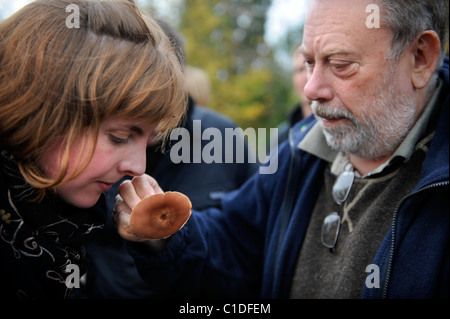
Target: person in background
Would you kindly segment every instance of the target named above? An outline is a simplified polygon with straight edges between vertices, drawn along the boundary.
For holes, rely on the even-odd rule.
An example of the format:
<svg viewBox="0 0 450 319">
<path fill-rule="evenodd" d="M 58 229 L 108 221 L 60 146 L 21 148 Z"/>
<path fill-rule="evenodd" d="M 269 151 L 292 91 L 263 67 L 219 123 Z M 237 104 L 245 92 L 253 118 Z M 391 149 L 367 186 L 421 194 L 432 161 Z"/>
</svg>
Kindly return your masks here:
<svg viewBox="0 0 450 319">
<path fill-rule="evenodd" d="M 131 1 L 36 0 L 0 23 L 0 294 L 2 300 L 12 298 L 35 299 L 46 298 L 69 298 L 75 286 L 66 284 L 68 266 L 78 267 L 76 274 L 84 274 L 86 262 L 85 244 L 104 227 L 106 206 L 104 193 L 124 176 L 136 176 L 145 173 L 147 143 L 153 142 L 155 130 L 162 139 L 179 123 L 186 110 L 184 85 L 180 66 L 174 54 L 168 48 L 168 39 L 155 21 L 147 17 Z M 79 8 L 79 28 L 70 28 L 66 23 L 67 13 L 66 8 L 70 5 Z"/>
<path fill-rule="evenodd" d="M 307 77 L 308 75 L 306 62 L 304 57 L 301 52 L 299 44 L 294 51 L 293 56 L 293 61 L 294 67 L 293 71 L 292 80 L 293 86 L 296 93 L 300 100 L 300 103 L 297 105 L 300 110 L 302 114 L 302 118 L 297 120 L 297 122 L 302 119 L 306 118 L 312 114 L 311 102 L 308 98 L 305 93 L 305 86 L 307 82 Z"/>
<path fill-rule="evenodd" d="M 211 102 L 211 83 L 208 75 L 203 69 L 196 67 L 187 65 L 185 73 L 186 83 L 187 90 L 190 96 L 193 98 L 197 105 L 209 107 Z"/>
<path fill-rule="evenodd" d="M 232 163 L 225 163 L 225 128 L 233 129 L 237 127 L 233 121 L 220 113 L 204 106 L 197 105 L 196 100 L 192 98 L 190 88 L 196 87 L 195 92 L 204 92 L 200 96 L 210 96 L 210 86 L 206 86 L 187 74 L 185 70 L 185 87 L 189 93 L 186 117 L 178 126 L 187 131 L 190 137 L 189 148 L 191 150 L 190 163 L 174 163 L 171 157 L 171 148 L 176 141 L 168 141 L 164 153 L 159 143 L 153 144 L 147 148 L 147 162 L 146 173 L 158 179 L 161 187 L 166 191 L 179 191 L 188 196 L 194 208 L 200 210 L 212 207 L 220 207 L 222 197 L 229 192 L 238 188 L 257 171 L 259 165 L 255 163 L 248 163 L 247 156 L 243 163 L 237 163 L 235 157 Z M 74 298 L 111 298 L 132 299 L 157 298 L 161 296 L 150 288 L 142 279 L 138 273 L 133 259 L 127 252 L 124 241 L 117 233 L 111 217 L 120 182 L 114 185 L 107 193 L 108 215 L 106 227 L 96 239 L 88 244 L 88 269 L 82 285 L 74 294 Z M 216 128 L 221 132 L 222 158 L 222 163 L 193 163 L 193 152 L 196 148 L 201 150 L 211 141 L 202 139 L 193 133 L 197 130 L 202 134 L 207 128 Z M 185 67 L 184 43 L 182 35 L 171 25 L 160 18 L 155 18 L 170 40 L 172 48 L 177 54 L 181 65 Z M 245 144 L 245 155 L 249 151 L 243 136 L 239 135 L 235 139 L 241 139 Z M 132 178 L 127 176 L 124 180 Z"/>
<path fill-rule="evenodd" d="M 301 51 L 309 71 L 304 93 L 312 103 L 313 117 L 309 117 L 295 125 L 292 143 L 280 145 L 278 169 L 274 174 L 256 174 L 238 190 L 225 196 L 220 207 L 200 212 L 194 211 L 185 226 L 165 240 L 165 244 L 155 248 L 152 241 L 140 241 L 129 229 L 129 214 L 141 197 L 159 190 L 155 180 L 145 175 L 122 184 L 115 208 L 115 221 L 144 280 L 162 295 L 207 298 L 449 298 L 449 284 L 449 66 L 445 48 L 448 39 L 449 11 L 443 0 L 312 0 L 305 22 Z M 374 26 L 377 15 L 380 23 Z M 306 123 L 306 130 L 298 130 Z"/>
<path fill-rule="evenodd" d="M 282 142 L 288 139 L 289 131 L 296 123 L 309 116 L 312 114 L 311 101 L 306 96 L 304 92 L 304 88 L 307 82 L 307 67 L 303 56 L 300 51 L 300 45 L 297 45 L 294 50 L 292 56 L 293 67 L 292 82 L 294 90 L 300 101 L 291 109 L 287 115 L 286 120 L 281 123 L 278 127 L 278 145 L 281 145 Z M 270 145 L 275 145 L 272 141 Z M 301 129 L 306 128 L 303 125 Z"/>
</svg>

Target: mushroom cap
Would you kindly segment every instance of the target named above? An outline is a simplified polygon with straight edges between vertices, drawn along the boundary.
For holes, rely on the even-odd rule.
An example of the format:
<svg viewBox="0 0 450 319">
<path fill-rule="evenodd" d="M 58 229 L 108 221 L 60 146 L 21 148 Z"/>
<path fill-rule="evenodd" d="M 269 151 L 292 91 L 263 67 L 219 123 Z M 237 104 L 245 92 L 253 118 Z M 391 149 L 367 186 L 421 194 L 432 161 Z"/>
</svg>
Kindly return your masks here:
<svg viewBox="0 0 450 319">
<path fill-rule="evenodd" d="M 138 237 L 145 239 L 160 239 L 168 237 L 172 235 L 184 226 L 191 214 L 191 210 L 192 206 L 191 202 L 187 196 L 179 192 L 167 192 L 151 195 L 144 198 L 136 205 L 131 214 L 130 219 L 130 231 Z"/>
</svg>

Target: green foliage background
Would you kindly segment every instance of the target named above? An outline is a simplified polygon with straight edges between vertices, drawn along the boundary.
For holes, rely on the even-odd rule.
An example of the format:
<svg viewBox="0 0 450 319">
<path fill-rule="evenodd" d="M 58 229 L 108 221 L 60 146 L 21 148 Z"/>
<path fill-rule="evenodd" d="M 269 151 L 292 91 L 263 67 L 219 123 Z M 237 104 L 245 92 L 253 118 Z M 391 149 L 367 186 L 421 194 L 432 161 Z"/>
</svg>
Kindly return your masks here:
<svg viewBox="0 0 450 319">
<path fill-rule="evenodd" d="M 232 118 L 240 127 L 266 128 L 275 127 L 284 120 L 287 112 L 297 100 L 292 91 L 290 71 L 278 65 L 273 56 L 272 49 L 264 43 L 264 28 L 267 10 L 270 5 L 271 0 L 172 0 L 169 12 L 158 12 L 156 0 L 147 0 L 144 9 L 167 19 L 182 32 L 186 40 L 186 56 L 188 64 L 204 69 L 208 74 L 212 83 L 212 101 L 210 107 L 219 111 Z M 300 39 L 298 31 L 292 38 L 296 38 L 285 44 L 287 50 L 291 50 L 290 46 Z"/>
</svg>

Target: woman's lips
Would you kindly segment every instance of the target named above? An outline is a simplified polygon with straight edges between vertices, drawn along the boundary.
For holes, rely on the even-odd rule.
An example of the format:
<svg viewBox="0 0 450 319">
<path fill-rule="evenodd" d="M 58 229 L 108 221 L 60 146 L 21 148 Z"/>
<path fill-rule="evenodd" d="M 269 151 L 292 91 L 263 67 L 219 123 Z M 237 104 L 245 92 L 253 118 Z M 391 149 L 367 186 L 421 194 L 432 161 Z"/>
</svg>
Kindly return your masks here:
<svg viewBox="0 0 450 319">
<path fill-rule="evenodd" d="M 113 185 L 113 183 L 101 182 L 102 181 L 98 182 L 97 183 L 102 191 L 105 192 L 109 190 Z"/>
</svg>

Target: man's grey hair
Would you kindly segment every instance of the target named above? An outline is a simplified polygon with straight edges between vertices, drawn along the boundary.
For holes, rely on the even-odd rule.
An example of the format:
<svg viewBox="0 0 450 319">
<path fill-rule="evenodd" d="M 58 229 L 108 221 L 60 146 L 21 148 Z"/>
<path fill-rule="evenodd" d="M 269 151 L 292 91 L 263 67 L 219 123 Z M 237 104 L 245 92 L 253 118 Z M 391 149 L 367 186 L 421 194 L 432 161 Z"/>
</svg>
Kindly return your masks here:
<svg viewBox="0 0 450 319">
<path fill-rule="evenodd" d="M 448 22 L 449 14 L 447 1 L 441 0 L 379 0 L 381 15 L 381 19 L 384 24 L 393 31 L 394 35 L 390 51 L 390 57 L 397 60 L 406 47 L 416 36 L 425 31 L 432 30 L 436 32 L 439 37 L 441 46 L 441 53 L 437 65 L 437 69 L 441 66 L 446 53 L 446 45 L 448 40 L 449 32 Z"/>
<path fill-rule="evenodd" d="M 446 46 L 449 36 L 449 17 L 448 0 L 374 0 L 374 3 L 380 5 L 381 20 L 384 25 L 393 31 L 394 35 L 390 50 L 388 53 L 389 57 L 394 61 L 398 59 L 406 47 L 416 36 L 425 31 L 430 30 L 434 30 L 439 37 L 441 46 L 441 53 L 437 65 L 438 70 L 441 66 L 446 53 Z M 306 0 L 305 4 L 308 11 L 313 0 Z"/>
</svg>

